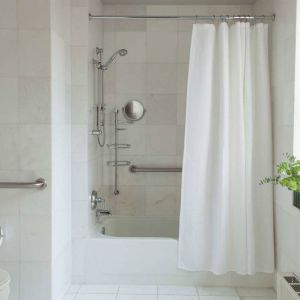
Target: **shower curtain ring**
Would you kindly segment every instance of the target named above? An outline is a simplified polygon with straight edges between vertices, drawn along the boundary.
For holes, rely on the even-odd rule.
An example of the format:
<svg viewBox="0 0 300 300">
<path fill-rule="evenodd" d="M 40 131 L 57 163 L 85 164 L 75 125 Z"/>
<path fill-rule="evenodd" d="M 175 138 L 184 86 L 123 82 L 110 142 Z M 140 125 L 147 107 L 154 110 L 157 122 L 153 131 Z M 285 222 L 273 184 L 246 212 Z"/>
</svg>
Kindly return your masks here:
<svg viewBox="0 0 300 300">
<path fill-rule="evenodd" d="M 255 18 L 253 20 L 253 25 L 255 26 L 256 25 L 258 20 Z"/>
<path fill-rule="evenodd" d="M 221 18 L 221 22 L 223 22 L 227 23 L 228 21 L 228 15 L 222 15 Z"/>
</svg>

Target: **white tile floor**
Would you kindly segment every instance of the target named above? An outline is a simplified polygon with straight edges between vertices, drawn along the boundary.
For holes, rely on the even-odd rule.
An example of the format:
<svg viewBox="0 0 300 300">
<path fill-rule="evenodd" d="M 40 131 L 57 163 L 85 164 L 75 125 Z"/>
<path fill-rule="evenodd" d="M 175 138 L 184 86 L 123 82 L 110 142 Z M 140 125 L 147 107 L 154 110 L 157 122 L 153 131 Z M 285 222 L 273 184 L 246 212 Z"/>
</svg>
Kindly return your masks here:
<svg viewBox="0 0 300 300">
<path fill-rule="evenodd" d="M 72 285 L 65 296 L 64 300 L 272 300 L 276 299 L 276 295 L 273 289 L 257 288 L 237 288 L 215 287 L 178 286 L 134 285 Z"/>
</svg>

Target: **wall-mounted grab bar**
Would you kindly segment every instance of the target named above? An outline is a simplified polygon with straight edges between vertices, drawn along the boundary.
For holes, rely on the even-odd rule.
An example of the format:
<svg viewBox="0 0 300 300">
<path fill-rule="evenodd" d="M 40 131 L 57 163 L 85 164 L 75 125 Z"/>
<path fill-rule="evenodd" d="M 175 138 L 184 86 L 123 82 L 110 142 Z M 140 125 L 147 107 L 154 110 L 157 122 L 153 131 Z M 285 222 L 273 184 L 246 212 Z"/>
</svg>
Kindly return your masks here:
<svg viewBox="0 0 300 300">
<path fill-rule="evenodd" d="M 4 240 L 5 236 L 3 228 L 0 226 L 0 246 L 1 246 Z"/>
<path fill-rule="evenodd" d="M 144 172 L 182 172 L 182 168 L 180 167 L 138 167 L 134 165 L 132 165 L 129 169 L 131 173 Z"/>
<path fill-rule="evenodd" d="M 15 189 L 26 189 L 30 188 L 43 189 L 47 187 L 47 184 L 45 180 L 46 179 L 40 178 L 33 182 L 0 182 L 0 188 Z"/>
</svg>

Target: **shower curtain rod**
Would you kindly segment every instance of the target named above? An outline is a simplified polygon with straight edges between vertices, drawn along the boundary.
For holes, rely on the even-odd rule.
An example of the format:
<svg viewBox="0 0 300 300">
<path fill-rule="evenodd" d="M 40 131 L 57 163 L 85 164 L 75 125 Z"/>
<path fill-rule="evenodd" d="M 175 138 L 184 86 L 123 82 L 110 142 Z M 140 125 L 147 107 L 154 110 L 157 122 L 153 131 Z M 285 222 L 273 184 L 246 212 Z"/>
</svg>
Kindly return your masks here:
<svg viewBox="0 0 300 300">
<path fill-rule="evenodd" d="M 243 15 L 235 15 L 205 16 L 201 16 L 197 15 L 191 16 L 148 16 L 128 15 L 95 15 L 89 14 L 89 20 L 96 19 L 130 19 L 141 20 L 145 19 L 156 20 L 184 20 L 207 21 L 213 21 L 218 20 L 223 21 L 228 20 L 232 20 L 234 21 L 239 20 L 244 21 L 242 20 L 257 21 L 274 21 L 275 19 L 275 15 L 276 14 L 267 16 L 263 15 L 259 16 Z"/>
</svg>

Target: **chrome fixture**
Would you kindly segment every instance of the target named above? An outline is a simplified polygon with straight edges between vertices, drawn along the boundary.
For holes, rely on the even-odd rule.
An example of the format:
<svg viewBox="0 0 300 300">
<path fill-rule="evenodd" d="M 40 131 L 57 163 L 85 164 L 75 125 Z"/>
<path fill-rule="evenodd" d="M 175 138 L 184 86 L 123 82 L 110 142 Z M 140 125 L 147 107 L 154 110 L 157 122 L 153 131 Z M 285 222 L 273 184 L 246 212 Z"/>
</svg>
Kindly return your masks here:
<svg viewBox="0 0 300 300">
<path fill-rule="evenodd" d="M 132 100 L 128 102 L 127 102 L 123 108 L 122 107 L 123 114 L 126 119 L 130 121 L 137 121 L 143 118 L 144 115 L 146 111 L 145 110 L 143 104 L 136 100 Z"/>
<path fill-rule="evenodd" d="M 128 51 L 127 49 L 120 49 L 114 52 L 110 58 L 105 62 L 107 63 L 103 63 L 102 60 L 103 49 L 101 48 L 96 48 L 96 54 L 98 55 L 98 59 L 94 59 L 94 63 L 97 69 L 103 70 L 107 70 L 110 64 L 115 60 L 118 55 L 123 56 L 127 55 Z"/>
<path fill-rule="evenodd" d="M 111 214 L 110 210 L 104 209 L 97 209 L 96 212 L 96 217 L 105 216 L 111 215 Z"/>
<path fill-rule="evenodd" d="M 128 166 L 130 165 L 130 161 L 119 161 L 118 158 L 118 149 L 127 149 L 131 147 L 131 145 L 129 144 L 119 144 L 118 141 L 118 131 L 126 130 L 126 128 L 121 128 L 119 127 L 118 118 L 119 110 L 115 108 L 114 115 L 114 144 L 111 144 L 107 145 L 109 149 L 113 149 L 114 151 L 114 160 L 110 161 L 107 162 L 107 164 L 113 167 L 114 167 L 114 195 L 117 195 L 116 196 L 120 193 L 118 187 L 118 167 L 121 166 Z"/>
<path fill-rule="evenodd" d="M 182 168 L 180 167 L 138 167 L 134 165 L 132 165 L 129 169 L 131 173 L 144 172 L 182 172 Z"/>
<path fill-rule="evenodd" d="M 97 191 L 93 190 L 90 196 L 91 206 L 91 208 L 92 210 L 96 210 L 96 217 L 99 217 L 105 215 L 111 215 L 111 214 L 110 210 L 105 209 L 105 199 L 100 196 L 98 197 Z M 97 208 L 99 207 L 100 204 L 101 206 L 101 208 Z"/>
<path fill-rule="evenodd" d="M 46 180 L 42 178 L 38 178 L 36 181 L 32 182 L 0 182 L 0 188 L 15 189 L 27 189 L 32 188 L 41 189 L 41 190 L 46 188 L 47 186 Z"/>
<path fill-rule="evenodd" d="M 208 16 L 201 16 L 197 15 L 189 16 L 176 16 L 172 15 L 160 16 L 131 15 L 95 15 L 89 14 L 89 20 L 96 19 L 122 19 L 126 20 L 130 19 L 139 20 L 147 19 L 154 20 L 184 20 L 207 21 L 275 21 L 275 14 L 271 15 L 258 15 L 260 16 L 254 15 L 230 15 Z"/>
<path fill-rule="evenodd" d="M 102 147 L 105 145 L 106 134 L 105 127 L 105 114 L 104 91 L 104 71 L 108 69 L 109 65 L 115 60 L 117 56 L 124 56 L 129 52 L 125 49 L 120 49 L 114 53 L 107 61 L 106 63 L 103 63 L 103 49 L 96 47 L 96 53 L 97 59 L 94 59 L 93 62 L 97 70 L 97 80 L 99 84 L 95 90 L 96 95 L 97 99 L 96 114 L 96 129 L 92 130 L 91 134 L 96 136 L 98 141 L 99 146 Z"/>
<path fill-rule="evenodd" d="M 0 246 L 1 246 L 4 240 L 5 236 L 3 228 L 0 226 Z"/>
<path fill-rule="evenodd" d="M 115 60 L 118 55 L 123 56 L 127 55 L 128 51 L 125 49 L 120 49 L 113 53 L 113 54 L 107 61 L 107 62 L 103 64 L 100 61 L 100 64 L 96 65 L 96 66 L 102 70 L 107 70 L 110 64 Z"/>
<path fill-rule="evenodd" d="M 103 133 L 102 130 L 98 129 L 100 130 L 93 130 L 89 133 L 92 135 L 93 135 L 97 136 L 102 134 Z"/>
<path fill-rule="evenodd" d="M 98 197 L 97 191 L 93 190 L 90 196 L 91 205 L 91 209 L 94 210 L 97 208 L 99 202 L 100 203 L 104 203 L 105 201 L 105 199 L 101 197 Z"/>
</svg>

